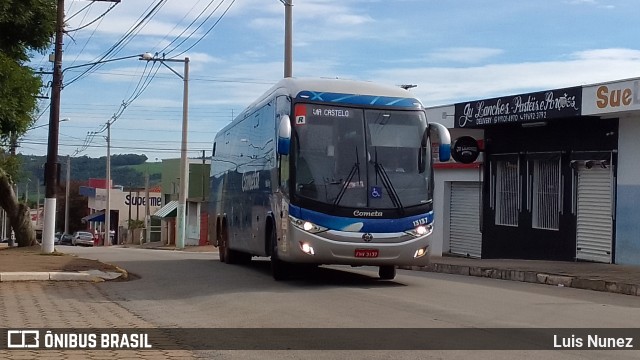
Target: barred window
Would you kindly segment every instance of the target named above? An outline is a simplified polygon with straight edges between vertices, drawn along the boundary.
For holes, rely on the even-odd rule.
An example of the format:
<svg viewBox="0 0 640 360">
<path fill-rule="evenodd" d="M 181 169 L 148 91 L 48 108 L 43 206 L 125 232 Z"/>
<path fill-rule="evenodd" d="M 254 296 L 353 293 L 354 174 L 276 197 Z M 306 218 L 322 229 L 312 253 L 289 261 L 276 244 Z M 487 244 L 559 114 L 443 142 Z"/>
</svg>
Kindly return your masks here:
<svg viewBox="0 0 640 360">
<path fill-rule="evenodd" d="M 519 162 L 516 160 L 512 161 L 496 161 L 496 206 L 495 221 L 496 225 L 518 226 L 518 220 L 520 204 L 520 191 Z"/>
<path fill-rule="evenodd" d="M 560 160 L 533 160 L 532 203 L 532 226 L 536 228 L 550 230 L 559 230 L 560 200 L 560 188 L 561 184 L 560 171 Z"/>
</svg>

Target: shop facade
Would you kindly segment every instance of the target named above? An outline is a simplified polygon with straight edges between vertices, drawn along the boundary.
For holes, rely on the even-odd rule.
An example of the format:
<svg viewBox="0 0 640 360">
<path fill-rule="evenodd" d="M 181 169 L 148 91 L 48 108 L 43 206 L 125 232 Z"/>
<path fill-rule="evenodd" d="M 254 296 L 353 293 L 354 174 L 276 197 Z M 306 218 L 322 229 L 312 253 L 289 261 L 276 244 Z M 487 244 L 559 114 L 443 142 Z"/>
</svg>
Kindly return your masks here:
<svg viewBox="0 0 640 360">
<path fill-rule="evenodd" d="M 442 227 L 443 234 L 435 237 L 435 242 L 442 241 L 442 252 L 476 257 L 586 261 L 640 265 L 640 158 L 635 155 L 640 147 L 640 80 L 633 80 L 575 87 L 471 101 L 433 109 L 443 110 L 442 123 L 450 127 L 453 140 L 461 130 L 480 130 L 483 157 L 470 167 L 459 169 L 463 174 L 452 175 L 452 170 L 436 170 L 436 180 L 443 184 L 435 189 L 441 193 L 443 221 L 435 227 Z M 475 227 L 477 223 L 480 231 L 467 234 L 465 228 Z M 478 188 L 478 196 L 470 196 Z"/>
</svg>

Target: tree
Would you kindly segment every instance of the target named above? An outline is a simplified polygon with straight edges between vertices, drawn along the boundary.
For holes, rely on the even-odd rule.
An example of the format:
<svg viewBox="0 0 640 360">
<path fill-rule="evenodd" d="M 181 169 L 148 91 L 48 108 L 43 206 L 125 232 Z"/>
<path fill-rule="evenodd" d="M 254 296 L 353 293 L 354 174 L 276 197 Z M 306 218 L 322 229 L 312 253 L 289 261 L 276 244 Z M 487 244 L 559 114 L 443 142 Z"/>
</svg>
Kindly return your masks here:
<svg viewBox="0 0 640 360">
<path fill-rule="evenodd" d="M 32 51 L 44 52 L 48 46 L 56 25 L 56 0 L 2 0 L 0 4 L 0 149 L 0 205 L 6 211 L 17 238 L 19 246 L 30 246 L 36 241 L 26 204 L 19 203 L 13 190 L 14 179 L 18 174 L 19 167 L 16 160 L 5 149 L 16 145 L 14 141 L 25 133 L 34 121 L 34 115 L 37 110 L 37 98 L 42 82 L 26 64 Z"/>
</svg>

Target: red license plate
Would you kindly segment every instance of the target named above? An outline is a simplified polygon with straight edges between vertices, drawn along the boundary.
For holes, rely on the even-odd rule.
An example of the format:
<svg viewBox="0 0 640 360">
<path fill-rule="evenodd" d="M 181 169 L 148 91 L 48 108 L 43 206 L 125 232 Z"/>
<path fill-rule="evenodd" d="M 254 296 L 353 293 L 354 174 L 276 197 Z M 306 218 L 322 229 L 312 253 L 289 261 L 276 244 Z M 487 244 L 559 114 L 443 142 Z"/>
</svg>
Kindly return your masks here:
<svg viewBox="0 0 640 360">
<path fill-rule="evenodd" d="M 378 257 L 379 253 L 379 249 L 356 249 L 355 252 L 355 257 L 360 258 L 374 258 Z"/>
</svg>

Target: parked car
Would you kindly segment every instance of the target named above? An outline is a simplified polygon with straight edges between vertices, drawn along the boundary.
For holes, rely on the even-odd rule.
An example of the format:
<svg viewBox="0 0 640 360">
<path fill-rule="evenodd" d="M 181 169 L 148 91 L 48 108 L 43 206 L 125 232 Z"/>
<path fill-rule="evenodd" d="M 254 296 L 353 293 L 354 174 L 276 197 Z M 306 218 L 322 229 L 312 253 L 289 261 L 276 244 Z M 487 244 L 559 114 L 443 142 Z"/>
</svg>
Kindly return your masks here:
<svg viewBox="0 0 640 360">
<path fill-rule="evenodd" d="M 73 235 L 65 233 L 57 233 L 56 236 L 57 239 L 59 236 L 59 239 L 57 243 L 54 244 L 59 245 L 72 245 Z"/>
<path fill-rule="evenodd" d="M 54 245 L 60 245 L 60 240 L 61 242 L 62 233 L 60 232 L 58 232 L 54 234 Z M 39 242 L 41 242 L 40 240 Z"/>
<path fill-rule="evenodd" d="M 73 238 L 72 234 L 68 234 L 66 233 L 62 235 L 60 245 L 65 244 L 72 245 L 72 242 Z"/>
<path fill-rule="evenodd" d="M 83 245 L 92 246 L 94 245 L 94 241 L 93 234 L 89 232 L 83 231 L 78 231 L 73 234 L 72 241 L 72 245 L 76 246 L 79 245 Z"/>
</svg>

